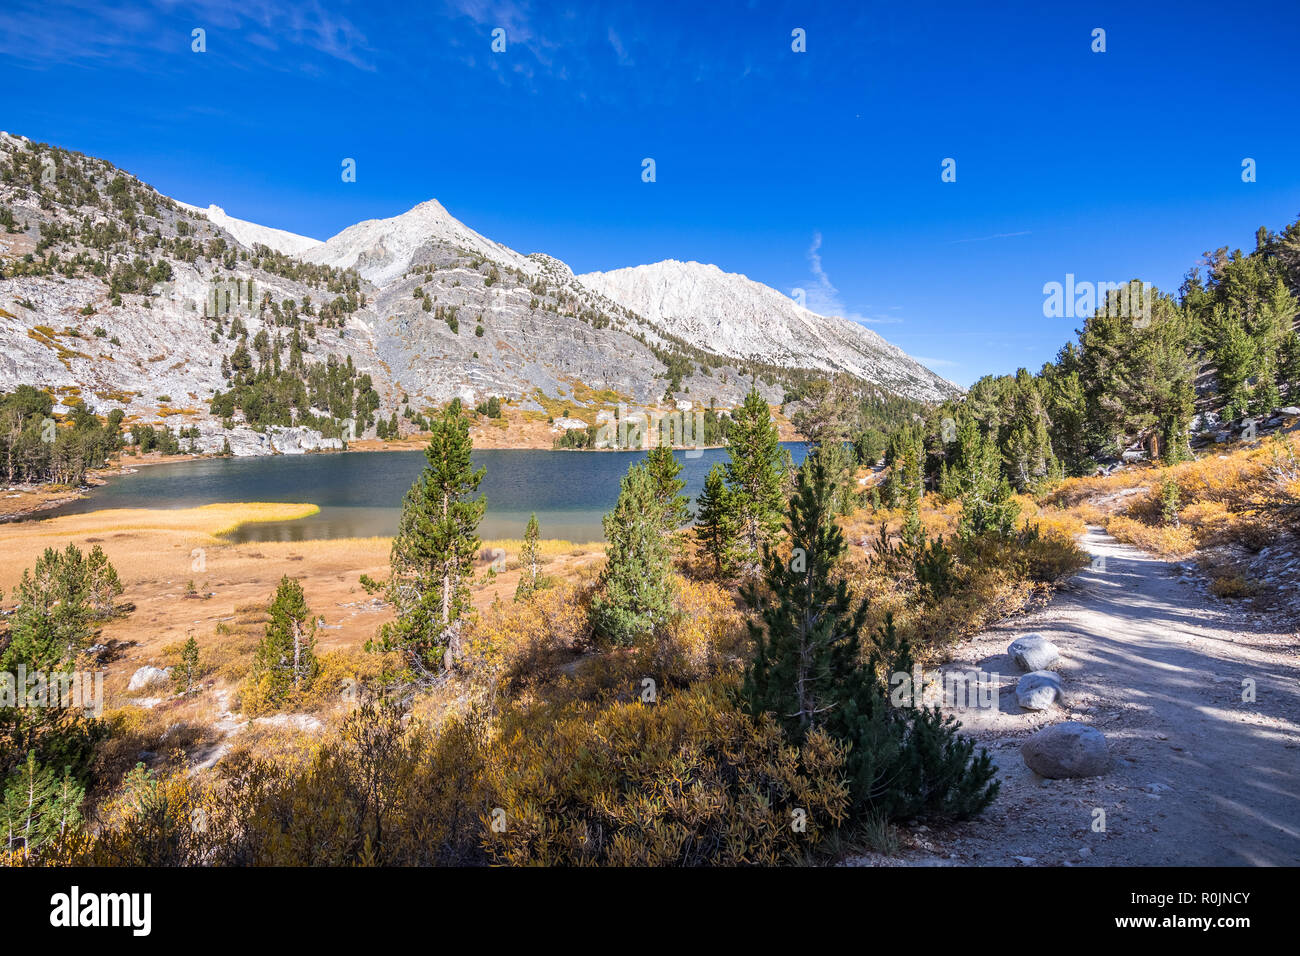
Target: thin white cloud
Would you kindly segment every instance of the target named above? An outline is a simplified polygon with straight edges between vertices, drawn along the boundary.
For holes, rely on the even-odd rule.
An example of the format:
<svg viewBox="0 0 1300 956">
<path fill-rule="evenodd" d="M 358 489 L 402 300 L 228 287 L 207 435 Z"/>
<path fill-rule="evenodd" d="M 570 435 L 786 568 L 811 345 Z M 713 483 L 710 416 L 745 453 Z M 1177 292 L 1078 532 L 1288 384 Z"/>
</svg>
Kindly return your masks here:
<svg viewBox="0 0 1300 956">
<path fill-rule="evenodd" d="M 806 306 L 809 310 L 822 315 L 837 316 L 865 325 L 878 324 L 896 324 L 904 321 L 899 317 L 876 314 L 868 315 L 847 308 L 824 267 L 820 253 L 823 240 L 820 232 L 815 232 L 807 254 L 810 269 L 814 283 L 813 287 L 805 290 Z M 897 310 L 898 306 L 890 309 Z"/>
<path fill-rule="evenodd" d="M 911 357 L 916 361 L 928 367 L 960 367 L 960 363 L 950 360 L 912 355 Z"/>
<path fill-rule="evenodd" d="M 993 234 L 986 236 L 954 240 L 949 243 L 954 244 L 974 242 L 979 242 L 1022 236 L 1032 234 L 1030 230 L 1013 232 Z"/>
<path fill-rule="evenodd" d="M 634 65 L 634 61 L 628 53 L 621 38 L 614 28 L 611 26 L 608 31 L 608 39 L 617 56 L 619 65 L 629 66 Z"/>
<path fill-rule="evenodd" d="M 296 47 L 309 49 L 369 72 L 376 68 L 370 56 L 373 51 L 363 33 L 347 18 L 324 8 L 319 0 L 248 0 L 236 6 L 222 0 L 158 0 L 133 6 L 113 5 L 93 0 L 45 0 L 38 9 L 0 6 L 0 47 L 7 55 L 49 65 L 110 59 L 147 67 L 154 66 L 157 53 L 190 53 L 190 28 L 178 30 L 173 19 L 182 10 L 193 27 L 206 30 L 208 49 L 236 53 L 228 61 L 238 65 L 248 61 L 284 70 L 296 70 L 301 66 L 285 55 L 250 57 L 250 46 L 267 52 Z"/>
<path fill-rule="evenodd" d="M 557 55 L 563 45 L 558 39 L 534 26 L 535 16 L 530 3 L 513 0 L 445 0 L 445 8 L 454 16 L 466 17 L 484 32 L 483 44 L 486 50 L 491 31 L 500 28 L 504 30 L 508 50 L 517 46 L 530 52 L 540 66 L 548 71 L 555 66 Z M 485 61 L 494 69 L 501 69 L 525 76 L 531 80 L 535 74 L 531 68 L 521 69 L 517 62 L 505 64 L 496 56 Z"/>
</svg>

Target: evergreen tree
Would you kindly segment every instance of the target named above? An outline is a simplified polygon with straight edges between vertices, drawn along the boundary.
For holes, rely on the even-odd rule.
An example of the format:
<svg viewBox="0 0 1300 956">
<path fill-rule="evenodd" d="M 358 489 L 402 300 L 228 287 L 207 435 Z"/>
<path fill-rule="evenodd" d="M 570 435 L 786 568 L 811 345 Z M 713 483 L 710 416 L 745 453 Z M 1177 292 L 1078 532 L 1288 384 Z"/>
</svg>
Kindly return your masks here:
<svg viewBox="0 0 1300 956">
<path fill-rule="evenodd" d="M 734 415 L 728 433 L 729 460 L 726 466 L 728 488 L 733 493 L 740 551 L 739 558 L 742 571 L 756 571 L 761 563 L 763 546 L 772 543 L 780 532 L 785 504 L 783 490 L 786 460 L 769 407 L 756 390 L 751 389 L 742 406 Z"/>
<path fill-rule="evenodd" d="M 959 430 L 960 462 L 957 484 L 962 502 L 962 516 L 959 526 L 959 534 L 966 539 L 992 532 L 1006 536 L 1012 533 L 1019 510 L 1010 483 L 1001 471 L 1001 457 L 993 436 L 981 434 L 978 425 L 972 420 L 966 420 Z"/>
<path fill-rule="evenodd" d="M 726 486 L 726 470 L 722 462 L 715 462 L 706 476 L 704 487 L 698 498 L 697 520 L 693 531 L 699 546 L 712 561 L 714 574 L 720 578 L 730 577 L 735 568 L 735 551 L 738 531 L 734 500 L 730 491 Z"/>
<path fill-rule="evenodd" d="M 1074 343 L 1069 343 L 1058 352 L 1055 363 L 1045 363 L 1039 375 L 1047 419 L 1050 429 L 1051 447 L 1060 461 L 1064 473 L 1071 476 L 1080 476 L 1090 473 L 1097 465 L 1089 450 L 1097 446 L 1090 433 L 1090 424 L 1086 415 L 1086 402 L 1079 373 L 1079 353 Z"/>
<path fill-rule="evenodd" d="M 922 489 L 917 485 L 921 480 L 921 458 L 922 452 L 920 435 L 914 427 L 906 426 L 896 430 L 890 435 L 884 459 L 888 472 L 882 484 L 882 497 L 888 507 L 909 509 L 910 502 L 919 499 Z"/>
<path fill-rule="evenodd" d="M 75 545 L 69 544 L 63 552 L 48 547 L 30 572 L 25 570 L 14 595 L 19 603 L 10 619 L 9 641 L 0 657 L 4 670 L 13 671 L 21 663 L 30 671 L 52 672 L 67 668 L 88 644 L 94 632 L 93 621 L 96 615 L 93 599 L 96 576 L 83 554 Z M 107 577 L 107 572 L 101 568 L 98 573 L 100 580 Z M 112 589 L 101 583 L 101 588 Z"/>
<path fill-rule="evenodd" d="M 1290 404 L 1295 405 L 1300 397 L 1300 334 L 1293 330 L 1283 337 L 1279 355 L 1277 379 L 1280 391 L 1284 392 Z"/>
<path fill-rule="evenodd" d="M 842 443 L 848 439 L 854 416 L 852 387 L 846 376 L 839 375 L 829 379 L 817 379 L 807 384 L 801 399 L 802 408 L 795 412 L 791 420 L 797 432 L 814 447 Z"/>
<path fill-rule="evenodd" d="M 662 528 L 670 543 L 670 548 L 675 548 L 674 532 L 691 520 L 688 497 L 680 493 L 687 483 L 678 477 L 683 468 L 669 446 L 660 443 L 648 452 L 645 464 L 654 486 L 656 503 L 661 515 Z"/>
<path fill-rule="evenodd" d="M 468 419 L 460 402 L 455 400 L 432 424 L 430 441 L 425 451 L 427 466 L 405 496 L 398 532 L 392 544 L 387 592 L 397 617 L 380 629 L 377 646 L 382 649 L 402 652 L 411 678 L 430 680 L 439 667 L 448 667 L 458 650 L 462 617 L 472 606 L 467 587 L 481 542 L 476 530 L 487 505 L 484 496 L 474 497 L 485 471 L 473 468 Z"/>
<path fill-rule="evenodd" d="M 18 602 L 9 618 L 8 640 L 0 650 L 0 671 L 54 674 L 75 670 L 77 657 L 88 647 L 96 633 L 96 620 L 114 611 L 111 598 L 121 592 L 116 573 L 98 546 L 92 550 L 93 561 L 71 543 L 63 551 L 47 548 L 33 569 L 25 570 L 12 596 Z M 43 707 L 0 707 L 0 778 L 7 774 L 27 750 L 35 750 L 38 761 L 55 766 L 71 766 L 80 775 L 92 756 L 94 743 L 103 731 L 102 725 L 87 716 L 52 688 Z M 104 601 L 107 609 L 102 615 L 98 608 Z"/>
<path fill-rule="evenodd" d="M 900 433 L 900 445 L 892 460 L 888 484 L 889 494 L 905 512 L 906 516 L 901 533 L 903 540 L 910 545 L 918 545 L 925 532 L 919 514 L 919 506 L 924 493 L 924 448 L 920 432 L 912 428 L 905 428 Z"/>
<path fill-rule="evenodd" d="M 519 581 L 515 595 L 516 602 L 531 597 L 538 589 L 539 555 L 538 545 L 539 535 L 539 525 L 534 512 L 527 523 L 519 559 L 521 568 Z"/>
<path fill-rule="evenodd" d="M 0 838 L 8 851 L 26 856 L 68 832 L 77 829 L 81 822 L 80 808 L 84 799 L 84 790 L 72 776 L 70 768 L 65 768 L 61 776 L 38 763 L 35 751 L 28 751 L 26 759 L 8 779 L 0 806 Z"/>
<path fill-rule="evenodd" d="M 759 611 L 761 623 L 749 625 L 756 644 L 756 656 L 745 680 L 744 693 L 752 711 L 774 713 L 792 738 L 801 741 L 808 730 L 826 721 L 833 710 L 849 708 L 870 683 L 858 668 L 858 635 L 866 624 L 868 602 L 851 600 L 846 582 L 832 574 L 847 548 L 840 530 L 829 516 L 831 489 L 820 455 L 812 454 L 798 470 L 787 528 L 792 549 L 789 560 L 770 546 L 763 548 L 763 580 L 772 602 L 767 604 L 761 591 L 752 584 L 746 587 L 748 602 Z"/>
<path fill-rule="evenodd" d="M 855 458 L 852 448 L 846 443 L 838 441 L 817 446 L 816 453 L 820 455 L 826 468 L 829 480 L 834 490 L 833 494 L 832 509 L 834 513 L 841 515 L 851 514 L 854 509 L 854 492 L 853 473 L 855 465 Z"/>
<path fill-rule="evenodd" d="M 94 545 L 86 559 L 86 569 L 88 596 L 94 615 L 101 619 L 112 618 L 117 612 L 115 599 L 124 593 L 124 588 L 116 571 L 99 545 Z"/>
<path fill-rule="evenodd" d="M 607 560 L 597 593 L 591 604 L 593 626 L 598 634 L 611 644 L 627 646 L 651 635 L 669 616 L 673 594 L 670 557 L 663 533 L 663 518 L 657 485 L 644 463 L 632 465 L 621 483 L 620 495 L 615 508 L 603 518 Z"/>
<path fill-rule="evenodd" d="M 1018 369 L 1014 382 L 1014 396 L 1008 435 L 1004 451 L 1004 462 L 1014 486 L 1022 492 L 1056 472 L 1056 461 L 1048 431 L 1049 422 L 1046 405 L 1038 381 L 1026 369 Z"/>
<path fill-rule="evenodd" d="M 262 687 L 267 700 L 280 701 L 309 688 L 319 668 L 315 655 L 315 639 L 316 621 L 307 603 L 300 583 L 284 575 L 268 608 L 270 618 L 265 629 L 265 635 L 259 646 L 255 666 L 255 678 Z"/>
<path fill-rule="evenodd" d="M 182 648 L 180 663 L 173 673 L 173 681 L 180 692 L 189 695 L 193 690 L 193 686 L 198 674 L 200 655 L 198 643 L 191 633 Z"/>
<path fill-rule="evenodd" d="M 750 624 L 757 652 L 746 676 L 742 694 L 751 713 L 772 715 L 792 741 L 800 743 L 813 728 L 821 728 L 836 740 L 850 744 L 846 768 L 854 808 L 858 816 L 964 818 L 980 812 L 996 797 L 995 768 L 986 752 L 974 755 L 975 742 L 957 735 L 959 724 L 938 709 L 919 706 L 912 699 L 894 705 L 887 690 L 895 674 L 911 675 L 913 660 L 908 644 L 898 636 L 890 616 L 874 642 L 861 649 L 859 636 L 866 622 L 867 602 L 853 599 L 836 568 L 848 548 L 828 509 L 833 490 L 819 455 L 812 455 L 799 470 L 787 527 L 793 551 L 788 560 L 768 546 L 764 553 L 764 589 L 751 586 L 749 600 L 759 611 L 759 620 Z"/>
</svg>

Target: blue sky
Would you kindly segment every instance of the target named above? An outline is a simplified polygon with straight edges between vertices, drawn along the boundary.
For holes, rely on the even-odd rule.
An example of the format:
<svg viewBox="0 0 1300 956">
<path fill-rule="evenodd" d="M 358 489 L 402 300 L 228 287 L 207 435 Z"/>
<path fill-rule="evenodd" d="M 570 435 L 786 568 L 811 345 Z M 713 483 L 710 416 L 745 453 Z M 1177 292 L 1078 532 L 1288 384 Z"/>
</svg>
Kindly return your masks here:
<svg viewBox="0 0 1300 956">
<path fill-rule="evenodd" d="M 1038 367 L 1072 336 L 1077 320 L 1043 318 L 1044 282 L 1143 279 L 1172 290 L 1206 249 L 1252 246 L 1257 226 L 1280 227 L 1300 215 L 1300 135 L 1292 76 L 1300 18 L 1298 3 L 1001 3 L 995 4 L 547 3 L 429 0 L 418 5 L 277 0 L 123 3 L 93 0 L 7 0 L 0 12 L 0 128 L 111 160 L 178 200 L 222 205 L 229 214 L 323 239 L 360 219 L 395 215 L 432 196 L 471 227 L 522 252 L 546 251 L 582 272 L 675 258 L 712 262 L 786 291 L 805 288 L 810 307 L 856 318 L 963 385 L 986 373 Z M 957 160 L 957 182 L 941 183 L 941 161 Z M 357 182 L 341 181 L 343 158 L 357 160 Z M 1106 53 L 1091 52 L 1093 29 L 1106 30 Z M 206 30 L 206 53 L 190 50 L 194 28 Z M 657 182 L 640 180 L 645 157 L 656 160 Z M 1241 182 L 1245 157 L 1257 162 L 1257 182 Z M 490 51 L 496 27 L 506 30 L 506 52 Z M 806 30 L 806 53 L 790 49 L 795 28 Z"/>
</svg>

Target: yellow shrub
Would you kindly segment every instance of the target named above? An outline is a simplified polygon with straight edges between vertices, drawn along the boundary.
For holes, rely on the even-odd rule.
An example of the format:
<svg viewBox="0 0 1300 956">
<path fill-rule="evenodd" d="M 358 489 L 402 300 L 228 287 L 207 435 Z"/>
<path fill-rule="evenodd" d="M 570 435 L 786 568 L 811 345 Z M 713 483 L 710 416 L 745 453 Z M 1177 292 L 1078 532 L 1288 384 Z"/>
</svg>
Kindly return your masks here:
<svg viewBox="0 0 1300 956">
<path fill-rule="evenodd" d="M 1177 559 L 1186 557 L 1195 552 L 1195 540 L 1191 529 L 1185 525 L 1176 526 L 1147 524 L 1129 517 L 1118 515 L 1109 519 L 1105 529 L 1116 539 L 1167 558 Z"/>
<path fill-rule="evenodd" d="M 770 718 L 753 719 L 738 709 L 724 688 L 702 684 L 652 705 L 579 703 L 511 708 L 497 733 L 474 713 L 433 726 L 378 708 L 363 706 L 330 739 L 270 759 L 236 751 L 213 773 L 170 772 L 157 777 L 134 771 L 101 813 L 102 826 L 71 835 L 43 861 L 97 865 L 426 865 L 489 862 L 508 864 L 716 865 L 796 863 L 810 859 L 849 813 L 843 747 L 816 731 L 795 748 Z"/>
<path fill-rule="evenodd" d="M 460 666 L 480 685 L 513 694 L 528 686 L 546 683 L 555 678 L 556 672 L 590 644 L 590 627 L 588 621 L 590 587 L 566 583 L 557 587 L 536 592 L 530 599 L 489 608 L 472 623 L 464 640 L 465 656 Z"/>
<path fill-rule="evenodd" d="M 1210 587 L 1211 593 L 1220 598 L 1243 598 L 1252 596 L 1259 593 L 1260 589 L 1259 583 L 1235 572 L 1216 575 L 1211 582 Z"/>
<path fill-rule="evenodd" d="M 682 685 L 724 672 L 739 673 L 747 645 L 747 634 L 744 619 L 732 595 L 715 583 L 682 579 L 677 584 L 676 615 L 657 637 L 640 648 L 639 663 L 645 675 L 654 678 L 660 686 Z"/>
<path fill-rule="evenodd" d="M 150 710 L 133 705 L 106 711 L 103 719 L 107 737 L 96 750 L 92 772 L 97 782 L 106 786 L 116 786 L 125 774 L 141 760 L 141 752 L 151 752 L 160 759 L 173 763 L 182 759 L 184 755 L 216 742 L 220 737 L 200 710 L 202 705 L 195 701 L 167 701 Z"/>
<path fill-rule="evenodd" d="M 848 788 L 843 776 L 844 748 L 817 731 L 799 748 L 787 745 L 779 728 L 769 719 L 754 720 L 736 709 L 722 692 L 704 685 L 653 704 L 578 705 L 557 711 L 545 709 L 510 716 L 488 762 L 488 781 L 503 828 L 493 832 L 490 814 L 484 813 L 483 846 L 495 861 L 506 864 L 561 865 L 587 864 L 681 866 L 797 863 L 810 858 L 826 835 L 844 820 L 849 808 Z M 807 821 L 804 829 L 792 826 L 797 817 Z"/>
</svg>

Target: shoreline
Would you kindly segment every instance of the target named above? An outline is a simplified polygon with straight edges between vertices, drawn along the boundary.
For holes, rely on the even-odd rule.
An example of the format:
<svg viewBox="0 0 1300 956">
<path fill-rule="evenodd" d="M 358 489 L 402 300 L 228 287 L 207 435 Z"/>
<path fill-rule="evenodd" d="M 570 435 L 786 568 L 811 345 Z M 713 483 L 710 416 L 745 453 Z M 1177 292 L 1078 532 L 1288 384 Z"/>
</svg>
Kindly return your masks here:
<svg viewBox="0 0 1300 956">
<path fill-rule="evenodd" d="M 263 458 L 270 457 L 291 457 L 282 455 L 232 456 L 185 453 L 171 456 L 160 455 L 126 459 L 119 457 L 113 464 L 87 473 L 85 484 L 76 488 L 45 486 L 10 486 L 0 498 L 0 527 L 24 522 L 88 496 L 94 489 L 106 483 L 108 478 L 130 475 L 141 468 L 157 465 L 237 457 Z M 427 445 L 428 435 L 392 441 L 365 439 L 350 443 L 346 449 L 304 452 L 303 455 L 332 455 L 358 453 L 421 451 Z M 649 451 L 649 448 L 634 449 L 608 448 L 595 449 L 559 448 L 529 444 L 495 444 L 479 445 L 476 441 L 474 451 L 525 451 L 607 453 L 630 453 Z M 725 449 L 727 445 L 709 445 L 675 450 L 698 451 Z M 798 440 L 782 438 L 782 443 Z"/>
<path fill-rule="evenodd" d="M 106 466 L 86 473 L 83 485 L 77 487 L 37 485 L 12 485 L 0 490 L 0 527 L 40 518 L 44 514 L 86 497 L 110 478 L 128 475 L 142 467 L 227 457 L 277 457 L 277 455 L 229 456 L 218 454 L 188 453 L 166 456 L 155 453 L 139 457 L 120 454 Z M 556 448 L 553 443 L 563 432 L 554 432 L 550 423 L 532 420 L 513 414 L 506 418 L 471 424 L 470 437 L 475 451 L 622 452 L 650 451 L 650 447 L 638 449 L 612 448 Z M 345 449 L 321 449 L 301 453 L 307 455 L 422 451 L 428 443 L 429 433 L 419 432 L 394 440 L 365 438 L 350 442 Z M 777 411 L 772 415 L 777 425 L 779 442 L 786 443 L 801 441 L 784 415 Z M 725 443 L 673 450 L 694 451 L 717 450 L 728 447 Z M 506 425 L 494 424 L 503 420 Z"/>
</svg>

